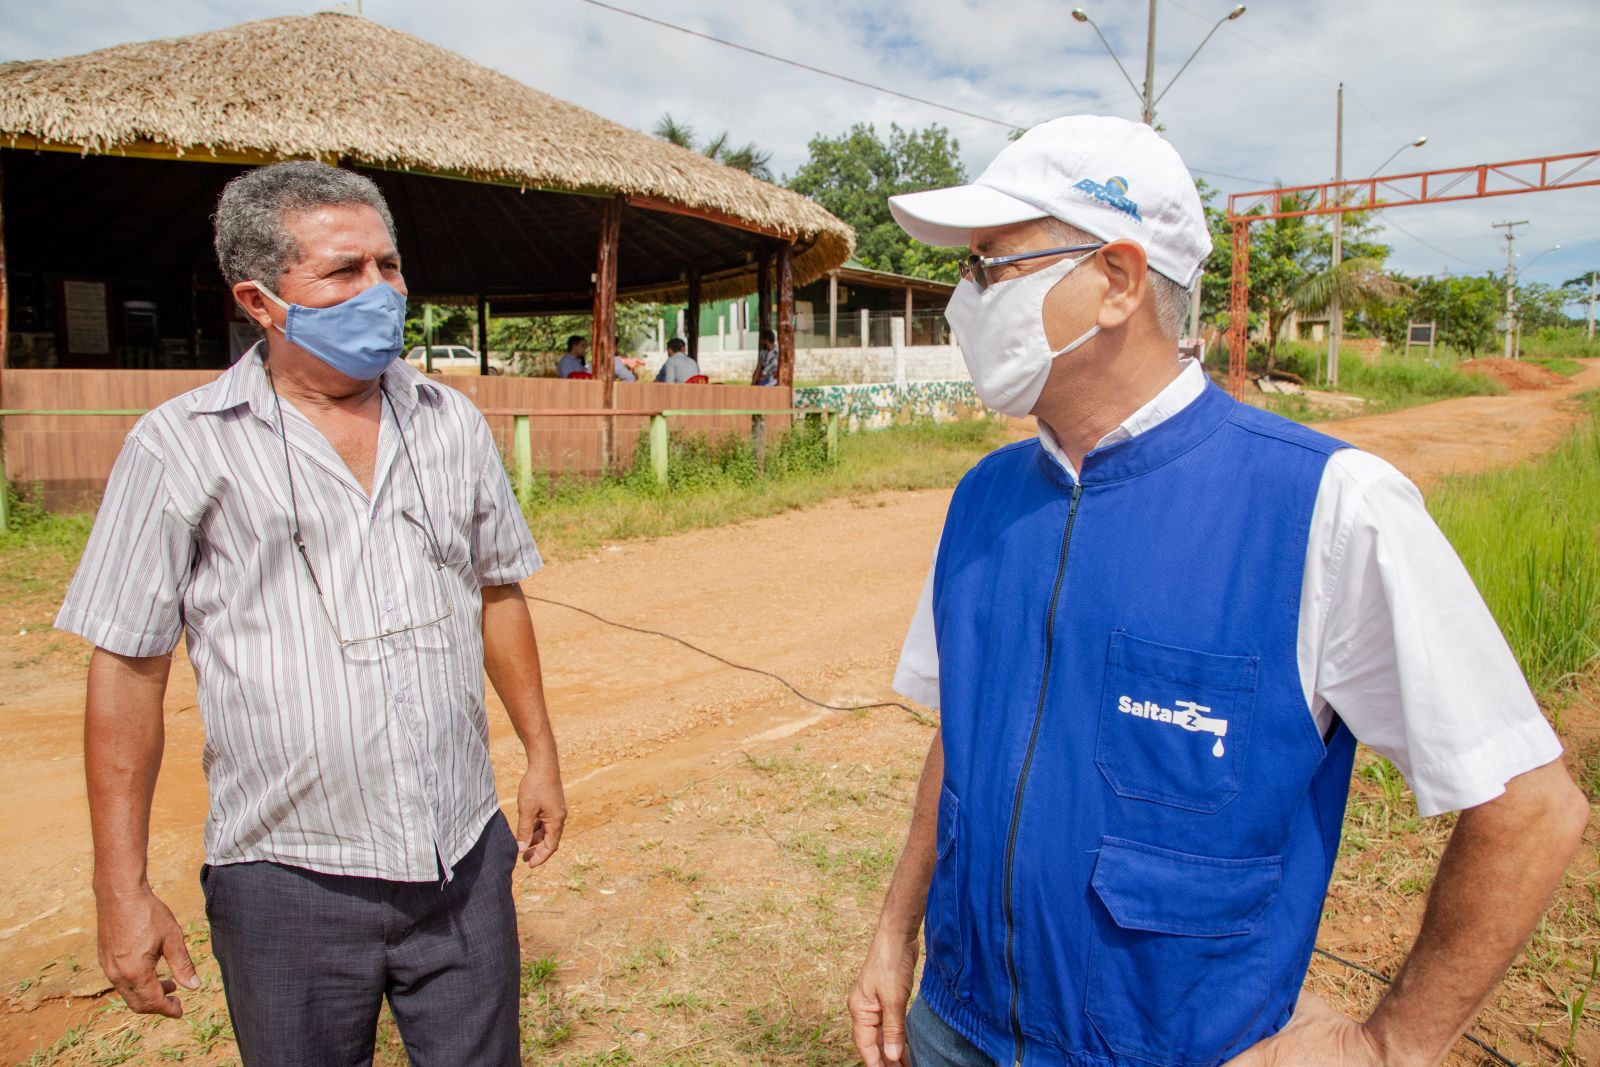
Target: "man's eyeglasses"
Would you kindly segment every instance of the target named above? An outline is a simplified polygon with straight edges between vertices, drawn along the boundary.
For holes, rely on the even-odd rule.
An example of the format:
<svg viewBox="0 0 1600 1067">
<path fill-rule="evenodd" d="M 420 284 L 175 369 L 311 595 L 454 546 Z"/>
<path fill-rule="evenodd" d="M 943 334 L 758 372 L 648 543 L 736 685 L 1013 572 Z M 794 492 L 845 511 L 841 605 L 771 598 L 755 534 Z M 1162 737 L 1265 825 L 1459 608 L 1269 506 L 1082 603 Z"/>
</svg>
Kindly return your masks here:
<svg viewBox="0 0 1600 1067">
<path fill-rule="evenodd" d="M 1105 246 L 1103 242 L 1032 251 L 997 257 L 984 257 L 975 253 L 965 258 L 960 264 L 960 276 L 971 281 L 981 293 L 999 278 L 993 277 L 995 269 L 1028 260 L 1096 250 Z"/>
<path fill-rule="evenodd" d="M 417 529 L 423 553 L 433 571 L 438 585 L 443 611 L 435 618 L 384 629 L 381 633 L 359 637 L 345 637 L 329 605 L 320 582 L 310 561 L 306 547 L 297 528 L 292 533 L 292 540 L 305 565 L 325 616 L 341 649 L 352 645 L 375 641 L 438 624 L 454 616 L 453 602 L 442 572 L 445 565 L 429 533 L 410 512 L 401 512 L 402 518 Z"/>
</svg>

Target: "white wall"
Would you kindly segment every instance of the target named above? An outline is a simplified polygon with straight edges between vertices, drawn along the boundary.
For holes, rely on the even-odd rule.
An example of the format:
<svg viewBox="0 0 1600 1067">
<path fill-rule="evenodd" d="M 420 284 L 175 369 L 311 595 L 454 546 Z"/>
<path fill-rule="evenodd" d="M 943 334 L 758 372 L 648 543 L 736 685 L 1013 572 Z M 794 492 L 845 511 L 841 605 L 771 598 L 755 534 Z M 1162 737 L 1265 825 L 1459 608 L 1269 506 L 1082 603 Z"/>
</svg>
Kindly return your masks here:
<svg viewBox="0 0 1600 1067">
<path fill-rule="evenodd" d="M 898 380 L 896 351 L 902 355 L 905 381 L 970 380 L 958 345 L 935 346 L 875 347 L 803 348 L 796 351 L 795 379 L 801 382 L 873 383 Z M 714 380 L 726 378 L 748 380 L 755 370 L 756 353 L 753 349 L 719 352 L 705 346 L 703 337 L 699 363 L 702 371 Z M 664 353 L 643 353 L 648 365 L 645 380 L 650 380 L 665 361 Z"/>
</svg>

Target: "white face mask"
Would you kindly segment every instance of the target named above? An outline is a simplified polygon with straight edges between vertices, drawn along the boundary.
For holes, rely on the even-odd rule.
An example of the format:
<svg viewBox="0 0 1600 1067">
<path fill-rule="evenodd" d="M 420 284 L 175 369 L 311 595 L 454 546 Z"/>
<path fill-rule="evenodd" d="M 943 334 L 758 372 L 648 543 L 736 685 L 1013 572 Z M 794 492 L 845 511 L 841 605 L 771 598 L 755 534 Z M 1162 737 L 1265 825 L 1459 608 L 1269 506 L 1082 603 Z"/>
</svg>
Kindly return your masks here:
<svg viewBox="0 0 1600 1067">
<path fill-rule="evenodd" d="M 1042 316 L 1045 298 L 1054 286 L 1093 252 L 1023 276 L 991 285 L 981 293 L 972 281 L 963 279 L 954 291 L 945 313 L 971 375 L 979 398 L 990 408 L 1019 418 L 1030 413 L 1042 392 L 1053 360 L 1077 349 L 1101 331 L 1098 324 L 1061 349 L 1052 351 L 1046 338 Z"/>
</svg>

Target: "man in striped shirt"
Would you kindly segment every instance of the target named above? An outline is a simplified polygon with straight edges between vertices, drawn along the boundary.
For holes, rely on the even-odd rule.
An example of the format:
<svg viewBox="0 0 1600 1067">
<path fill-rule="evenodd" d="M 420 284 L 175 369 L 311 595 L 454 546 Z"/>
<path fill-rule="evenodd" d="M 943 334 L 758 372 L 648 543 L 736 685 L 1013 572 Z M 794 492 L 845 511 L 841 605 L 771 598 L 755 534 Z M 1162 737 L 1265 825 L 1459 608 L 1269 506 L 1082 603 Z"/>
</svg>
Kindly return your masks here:
<svg viewBox="0 0 1600 1067">
<path fill-rule="evenodd" d="M 210 804 L 202 885 L 235 1032 L 246 1067 L 369 1062 L 380 1004 L 387 997 L 413 1064 L 517 1064 L 519 954 L 510 881 L 518 856 L 537 867 L 556 850 L 566 813 L 531 619 L 518 584 L 542 564 L 484 420 L 466 398 L 399 361 L 405 290 L 391 213 L 369 179 L 309 161 L 248 171 L 224 190 L 215 221 L 218 262 L 238 304 L 264 329 L 265 339 L 215 382 L 155 409 L 130 432 L 57 625 L 92 641 L 85 740 L 102 967 L 134 1011 L 182 1015 L 175 987 L 199 985 L 177 921 L 146 880 L 150 801 L 162 754 L 162 702 L 174 648 L 182 635 L 197 676 Z M 527 752 L 515 838 L 497 805 L 482 684 L 486 669 Z M 164 956 L 172 979 L 156 976 Z"/>
</svg>

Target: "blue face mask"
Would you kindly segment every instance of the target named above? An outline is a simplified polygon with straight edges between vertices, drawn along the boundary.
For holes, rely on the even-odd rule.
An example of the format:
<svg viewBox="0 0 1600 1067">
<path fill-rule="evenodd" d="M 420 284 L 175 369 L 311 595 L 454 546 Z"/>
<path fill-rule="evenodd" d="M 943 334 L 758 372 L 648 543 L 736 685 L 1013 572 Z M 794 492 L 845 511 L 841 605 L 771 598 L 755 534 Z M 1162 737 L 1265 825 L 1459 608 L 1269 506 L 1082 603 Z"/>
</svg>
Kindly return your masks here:
<svg viewBox="0 0 1600 1067">
<path fill-rule="evenodd" d="M 287 303 L 260 283 L 255 282 L 261 292 L 286 310 L 286 325 L 280 329 L 289 341 L 311 353 L 339 372 L 353 379 L 370 381 L 379 377 L 402 352 L 406 297 L 386 282 L 379 282 L 346 301 L 328 307 L 316 308 Z"/>
</svg>

